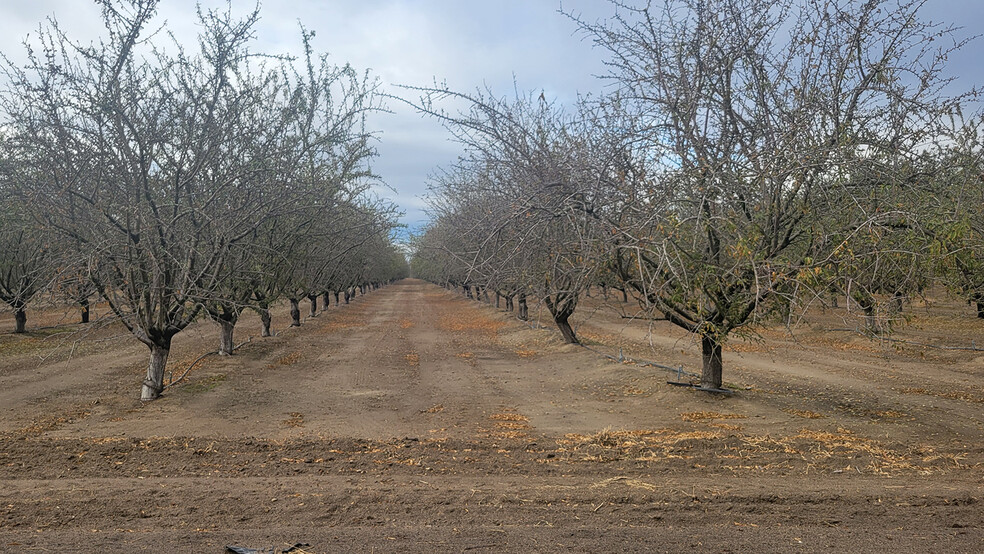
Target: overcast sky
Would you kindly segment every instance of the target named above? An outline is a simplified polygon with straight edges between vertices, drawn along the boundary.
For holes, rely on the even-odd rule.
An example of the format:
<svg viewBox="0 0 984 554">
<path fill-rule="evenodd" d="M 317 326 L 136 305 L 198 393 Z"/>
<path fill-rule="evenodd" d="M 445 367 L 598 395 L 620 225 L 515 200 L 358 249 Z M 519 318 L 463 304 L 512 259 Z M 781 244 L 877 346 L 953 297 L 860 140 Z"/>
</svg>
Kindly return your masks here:
<svg viewBox="0 0 984 554">
<path fill-rule="evenodd" d="M 275 53 L 299 53 L 298 21 L 316 32 L 315 49 L 329 52 L 336 63 L 350 63 L 358 69 L 370 69 L 381 81 L 386 92 L 407 95 L 393 85 L 425 85 L 444 80 L 455 90 L 470 91 L 486 84 L 500 95 L 512 93 L 514 76 L 520 90 L 543 90 L 546 96 L 568 104 L 580 93 L 598 93 L 605 85 L 595 76 L 604 73 L 603 54 L 576 32 L 576 26 L 559 12 L 559 0 L 277 0 L 261 5 L 261 18 L 254 50 Z M 423 199 L 428 177 L 436 167 L 453 161 L 460 151 L 440 124 L 416 113 L 407 105 L 390 101 L 391 114 L 378 114 L 371 123 L 379 131 L 378 156 L 372 166 L 394 191 L 383 192 L 406 212 L 402 221 L 414 229 L 426 221 Z M 91 39 L 101 28 L 98 9 L 88 0 L 0 0 L 0 51 L 14 60 L 23 59 L 23 40 L 45 17 L 54 15 L 72 35 Z M 965 37 L 984 28 L 984 0 L 928 0 L 924 13 L 929 19 L 963 25 Z M 161 0 L 159 22 L 166 21 L 179 40 L 193 41 L 197 30 L 194 0 Z M 976 58 L 984 43 L 980 38 L 950 63 L 961 86 L 984 85 L 984 65 Z M 613 11 L 606 0 L 564 0 L 563 7 L 591 21 L 605 18 Z M 255 3 L 232 0 L 233 12 L 246 14 Z M 225 1 L 206 0 L 200 3 L 206 7 L 225 6 Z"/>
</svg>

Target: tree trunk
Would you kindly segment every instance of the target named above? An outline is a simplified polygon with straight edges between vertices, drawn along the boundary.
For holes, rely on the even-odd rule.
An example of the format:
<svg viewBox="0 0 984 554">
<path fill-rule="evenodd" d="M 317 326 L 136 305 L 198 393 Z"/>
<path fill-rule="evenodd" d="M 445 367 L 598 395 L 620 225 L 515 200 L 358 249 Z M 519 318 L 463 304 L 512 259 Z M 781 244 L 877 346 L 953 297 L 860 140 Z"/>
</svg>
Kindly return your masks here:
<svg viewBox="0 0 984 554">
<path fill-rule="evenodd" d="M 340 304 L 340 291 L 334 291 L 334 295 L 335 301 L 336 306 Z"/>
<path fill-rule="evenodd" d="M 317 311 L 318 305 L 318 298 L 316 294 L 312 294 L 307 297 L 310 303 L 310 307 L 309 316 L 312 318 L 317 317 L 318 313 Z"/>
<path fill-rule="evenodd" d="M 235 321 L 220 319 L 218 321 L 220 328 L 219 355 L 232 355 L 234 348 L 233 338 L 235 323 Z"/>
<path fill-rule="evenodd" d="M 151 354 L 151 358 L 148 366 L 146 379 L 142 382 L 141 401 L 150 401 L 158 398 L 163 390 L 163 380 L 165 368 L 169 353 L 171 338 L 162 339 L 160 344 L 155 343 L 150 346 Z"/>
<path fill-rule="evenodd" d="M 557 326 L 561 332 L 566 343 L 571 344 L 580 344 L 579 340 L 576 338 L 575 333 L 569 322 L 569 317 L 573 314 L 576 307 L 576 297 L 558 294 L 556 303 L 550 295 L 543 298 L 543 300 L 551 314 Z"/>
<path fill-rule="evenodd" d="M 322 312 L 327 310 L 329 306 L 330 295 L 329 292 L 323 292 L 322 297 L 323 302 L 322 303 L 321 310 Z"/>
<path fill-rule="evenodd" d="M 899 292 L 895 292 L 893 296 L 894 306 L 896 313 L 902 313 L 904 305 L 905 296 Z"/>
<path fill-rule="evenodd" d="M 509 295 L 505 297 L 505 307 L 506 311 L 511 312 L 515 311 L 514 310 L 514 295 Z"/>
<path fill-rule="evenodd" d="M 486 304 L 491 304 L 491 302 L 487 288 L 483 288 L 483 298 Z"/>
<path fill-rule="evenodd" d="M 561 332 L 566 343 L 571 344 L 581 344 L 577 338 L 573 329 L 568 320 L 570 314 L 560 313 L 554 315 L 554 320 Z"/>
<path fill-rule="evenodd" d="M 497 291 L 496 290 L 495 297 L 495 308 L 499 309 L 500 308 L 501 300 L 501 294 Z"/>
<path fill-rule="evenodd" d="M 26 312 L 26 306 L 20 305 L 15 307 L 15 326 L 14 333 L 26 333 L 26 323 L 27 319 Z"/>
<path fill-rule="evenodd" d="M 976 305 L 977 313 L 978 318 L 984 319 L 984 294 L 978 293 L 974 293 L 970 298 L 970 302 L 972 302 Z"/>
<path fill-rule="evenodd" d="M 291 298 L 289 299 L 291 307 L 290 309 L 290 313 L 292 320 L 290 326 L 292 327 L 301 326 L 300 317 L 299 300 L 295 298 Z"/>
<path fill-rule="evenodd" d="M 865 326 L 867 332 L 873 334 L 878 334 L 880 330 L 878 323 L 876 311 L 876 306 L 874 298 L 866 292 L 861 292 L 854 295 L 854 299 L 858 305 L 863 310 Z"/>
<path fill-rule="evenodd" d="M 625 288 L 622 288 L 621 290 L 623 298 L 623 302 L 626 303 L 628 302 L 627 292 Z"/>
<path fill-rule="evenodd" d="M 705 388 L 718 389 L 722 388 L 723 363 L 722 358 L 722 345 L 711 337 L 707 336 L 702 336 L 702 355 L 703 363 L 701 381 L 701 386 Z"/>
<path fill-rule="evenodd" d="M 85 324 L 89 323 L 90 319 L 90 304 L 88 298 L 84 298 L 80 300 L 81 314 L 81 323 Z"/>
<path fill-rule="evenodd" d="M 272 336 L 271 328 L 272 317 L 268 308 L 260 308 L 259 313 L 262 324 L 262 328 L 261 337 L 268 337 Z"/>
<path fill-rule="evenodd" d="M 838 297 L 836 293 L 832 293 L 831 296 L 831 306 L 836 309 L 839 308 L 838 301 Z"/>
<path fill-rule="evenodd" d="M 524 320 L 524 321 L 528 319 L 528 310 L 525 293 L 520 293 L 518 300 L 518 307 L 519 311 L 518 315 L 519 319 Z"/>
<path fill-rule="evenodd" d="M 349 289 L 344 290 L 344 296 L 345 304 L 349 304 L 351 299 L 351 295 Z"/>
</svg>

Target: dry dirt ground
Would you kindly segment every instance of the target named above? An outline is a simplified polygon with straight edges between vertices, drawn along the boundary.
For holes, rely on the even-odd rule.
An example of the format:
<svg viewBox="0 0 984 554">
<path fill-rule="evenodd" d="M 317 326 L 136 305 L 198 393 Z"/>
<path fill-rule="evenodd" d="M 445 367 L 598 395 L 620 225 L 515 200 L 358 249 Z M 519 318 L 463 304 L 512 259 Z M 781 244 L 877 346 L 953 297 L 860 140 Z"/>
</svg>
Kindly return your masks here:
<svg viewBox="0 0 984 554">
<path fill-rule="evenodd" d="M 519 322 L 512 315 L 421 281 L 406 280 L 337 306 L 267 339 L 255 337 L 230 358 L 207 357 L 157 402 L 137 401 L 147 350 L 111 323 L 84 332 L 56 310 L 31 314 L 33 330 L 25 336 L 12 336 L 9 313 L 0 321 L 0 552 L 222 552 L 227 544 L 282 549 L 301 541 L 305 552 L 530 552 L 822 551 L 981 552 L 984 545 L 984 353 L 877 342 L 832 328 L 845 325 L 835 312 L 821 314 L 792 338 L 779 329 L 763 330 L 764 341 L 735 342 L 725 354 L 725 380 L 735 395 L 711 395 L 667 384 L 679 376 L 644 363 L 616 362 L 587 349 L 560 344 L 558 333 Z M 699 357 L 690 338 L 663 324 L 628 320 L 599 309 L 598 297 L 585 300 L 578 331 L 593 350 L 695 371 Z M 915 342 L 957 346 L 984 338 L 984 325 L 959 306 L 929 310 L 914 305 L 912 322 L 900 336 Z M 170 368 L 176 376 L 216 344 L 216 327 L 203 321 L 176 337 Z M 237 328 L 237 341 L 258 334 L 259 320 L 248 314 Z M 287 319 L 283 309 L 275 314 L 275 326 Z"/>
</svg>

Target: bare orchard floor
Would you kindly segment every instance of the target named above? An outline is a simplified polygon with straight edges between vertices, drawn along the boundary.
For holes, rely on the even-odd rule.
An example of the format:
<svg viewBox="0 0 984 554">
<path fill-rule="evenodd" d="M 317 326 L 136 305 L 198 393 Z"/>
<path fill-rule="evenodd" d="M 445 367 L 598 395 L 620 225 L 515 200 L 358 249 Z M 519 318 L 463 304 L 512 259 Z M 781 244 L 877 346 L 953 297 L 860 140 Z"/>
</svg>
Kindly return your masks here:
<svg viewBox="0 0 984 554">
<path fill-rule="evenodd" d="M 532 329 L 503 312 L 420 281 L 407 280 L 334 307 L 267 340 L 256 337 L 230 358 L 209 357 L 160 400 L 143 405 L 137 400 L 147 352 L 110 325 L 79 343 L 53 340 L 50 329 L 0 341 L 0 551 L 221 552 L 225 544 L 284 548 L 296 542 L 310 543 L 309 552 L 559 551 L 676 551 L 693 548 L 717 551 L 981 551 L 984 547 L 984 433 L 981 421 L 982 398 L 965 380 L 979 381 L 983 360 L 972 356 L 925 361 L 858 348 L 818 349 L 809 341 L 779 340 L 726 353 L 726 379 L 741 390 L 732 397 L 712 396 L 665 384 L 670 375 L 662 369 L 610 361 L 590 351 L 562 344 L 553 330 Z M 692 345 L 669 329 L 646 337 L 646 326 L 598 314 L 579 328 L 593 346 L 693 362 Z M 177 337 L 169 371 L 178 374 L 217 341 L 216 327 L 204 321 Z M 238 326 L 239 339 L 259 334 L 258 321 L 250 315 Z"/>
</svg>

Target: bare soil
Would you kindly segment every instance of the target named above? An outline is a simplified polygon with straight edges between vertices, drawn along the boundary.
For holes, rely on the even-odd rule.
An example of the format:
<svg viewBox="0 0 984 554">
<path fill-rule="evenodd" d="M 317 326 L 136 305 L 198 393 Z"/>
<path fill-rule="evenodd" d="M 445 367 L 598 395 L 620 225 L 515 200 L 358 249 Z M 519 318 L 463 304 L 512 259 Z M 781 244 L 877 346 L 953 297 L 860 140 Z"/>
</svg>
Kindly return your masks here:
<svg viewBox="0 0 984 554">
<path fill-rule="evenodd" d="M 664 323 L 622 319 L 597 297 L 585 299 L 577 328 L 589 349 L 562 344 L 557 332 L 421 281 L 405 280 L 325 311 L 271 338 L 259 339 L 259 320 L 248 313 L 237 328 L 237 342 L 254 336 L 231 357 L 208 356 L 155 403 L 137 400 L 148 351 L 114 324 L 73 325 L 63 309 L 30 314 L 31 333 L 15 337 L 8 313 L 0 320 L 0 552 L 223 552 L 225 544 L 282 549 L 302 541 L 305 552 L 532 552 L 823 551 L 981 552 L 984 545 L 984 351 L 929 348 L 914 343 L 958 347 L 984 342 L 984 323 L 960 305 L 912 306 L 909 326 L 895 336 L 908 343 L 873 341 L 841 329 L 850 318 L 838 311 L 818 312 L 793 336 L 778 328 L 759 329 L 760 340 L 735 341 L 725 353 L 725 382 L 736 394 L 715 396 L 666 383 L 687 378 L 645 361 L 696 372 L 699 356 L 691 338 Z M 175 377 L 217 345 L 217 326 L 203 320 L 176 337 L 169 369 Z M 275 326 L 288 320 L 284 308 L 275 313 Z"/>
</svg>

